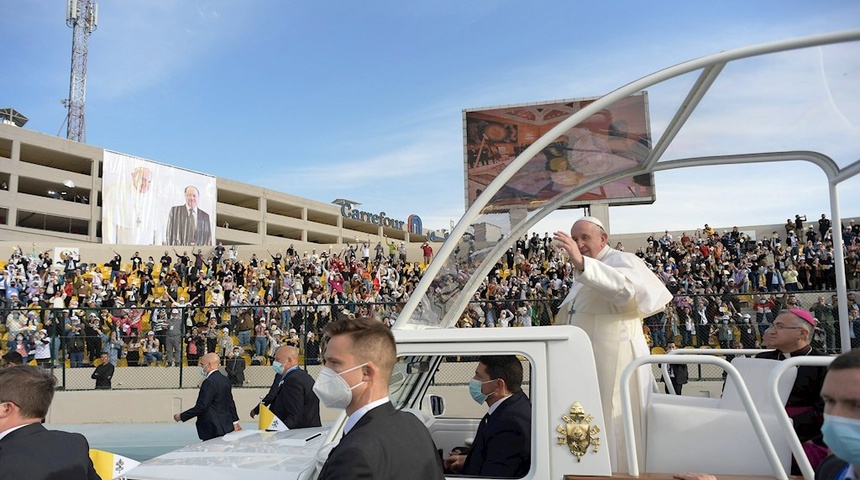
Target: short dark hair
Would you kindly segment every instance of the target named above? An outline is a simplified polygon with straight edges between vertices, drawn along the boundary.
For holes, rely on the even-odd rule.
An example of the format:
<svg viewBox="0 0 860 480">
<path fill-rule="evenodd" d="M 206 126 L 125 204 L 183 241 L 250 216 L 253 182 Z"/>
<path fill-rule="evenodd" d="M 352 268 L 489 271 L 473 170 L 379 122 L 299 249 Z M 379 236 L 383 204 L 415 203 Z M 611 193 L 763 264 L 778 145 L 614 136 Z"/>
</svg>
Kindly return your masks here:
<svg viewBox="0 0 860 480">
<path fill-rule="evenodd" d="M 835 370 L 860 369 L 860 349 L 855 349 L 838 356 L 833 360 L 828 368 L 828 371 Z"/>
<path fill-rule="evenodd" d="M 12 365 L 23 365 L 23 359 L 22 355 L 18 352 L 14 350 L 12 350 L 3 355 L 3 359 L 6 364 L 11 366 Z"/>
<path fill-rule="evenodd" d="M 363 317 L 358 318 L 345 318 L 331 322 L 324 327 L 323 333 L 329 338 L 341 335 L 348 335 L 352 341 L 352 353 L 360 363 L 373 361 L 386 375 L 390 376 L 396 361 L 396 345 L 394 337 L 390 329 L 382 323 L 374 319 Z"/>
<path fill-rule="evenodd" d="M 523 366 L 519 359 L 514 355 L 489 355 L 489 356 L 479 356 L 479 363 L 483 364 L 486 368 L 486 372 L 491 379 L 496 379 L 500 378 L 505 381 L 506 386 L 511 393 L 515 393 L 520 392 L 523 378 Z"/>
<path fill-rule="evenodd" d="M 22 417 L 26 419 L 42 419 L 46 416 L 53 398 L 56 381 L 56 377 L 39 367 L 34 367 L 23 365 L 18 365 L 0 369 L 0 402 L 11 402 L 18 406 Z"/>
</svg>

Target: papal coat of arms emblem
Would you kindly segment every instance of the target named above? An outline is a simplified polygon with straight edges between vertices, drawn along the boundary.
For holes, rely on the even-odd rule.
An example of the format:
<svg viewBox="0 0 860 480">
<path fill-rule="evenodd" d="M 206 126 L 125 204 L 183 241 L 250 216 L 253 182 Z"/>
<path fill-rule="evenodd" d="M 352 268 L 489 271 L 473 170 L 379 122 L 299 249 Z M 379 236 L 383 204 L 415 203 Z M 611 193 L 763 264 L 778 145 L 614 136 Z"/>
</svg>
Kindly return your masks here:
<svg viewBox="0 0 860 480">
<path fill-rule="evenodd" d="M 592 415 L 586 413 L 580 403 L 576 400 L 571 407 L 569 413 L 560 416 L 565 423 L 558 426 L 556 430 L 561 434 L 558 438 L 558 444 L 568 446 L 572 454 L 576 456 L 579 463 L 589 447 L 593 447 L 593 452 L 597 452 L 600 445 L 600 438 L 596 435 L 600 432 L 600 428 L 596 425 L 590 425 L 593 419 Z"/>
</svg>

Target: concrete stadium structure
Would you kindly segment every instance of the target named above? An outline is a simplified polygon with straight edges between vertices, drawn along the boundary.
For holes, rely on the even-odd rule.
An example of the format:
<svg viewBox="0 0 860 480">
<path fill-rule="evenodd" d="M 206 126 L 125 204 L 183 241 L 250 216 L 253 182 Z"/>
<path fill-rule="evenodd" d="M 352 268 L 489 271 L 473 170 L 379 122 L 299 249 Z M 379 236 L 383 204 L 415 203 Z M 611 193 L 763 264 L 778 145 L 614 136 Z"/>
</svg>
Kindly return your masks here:
<svg viewBox="0 0 860 480">
<path fill-rule="evenodd" d="M 71 141 L 7 124 L 0 124 L 0 186 L 4 187 L 0 192 L 0 242 L 30 246 L 34 242 L 36 249 L 42 251 L 59 246 L 79 248 L 83 259 L 102 259 L 107 253 L 101 242 L 103 148 Z M 418 254 L 420 246 L 431 232 L 409 233 L 401 220 L 372 222 L 370 214 L 353 219 L 342 215 L 340 205 L 320 202 L 224 178 L 217 178 L 217 210 L 215 240 L 226 245 L 253 245 L 264 254 L 266 249 L 283 249 L 293 243 L 298 250 L 319 249 L 356 240 L 371 241 L 373 246 L 384 237 L 408 243 L 410 253 Z M 162 247 L 131 246 L 122 248 L 121 254 L 134 249 L 145 255 L 161 255 Z"/>
</svg>

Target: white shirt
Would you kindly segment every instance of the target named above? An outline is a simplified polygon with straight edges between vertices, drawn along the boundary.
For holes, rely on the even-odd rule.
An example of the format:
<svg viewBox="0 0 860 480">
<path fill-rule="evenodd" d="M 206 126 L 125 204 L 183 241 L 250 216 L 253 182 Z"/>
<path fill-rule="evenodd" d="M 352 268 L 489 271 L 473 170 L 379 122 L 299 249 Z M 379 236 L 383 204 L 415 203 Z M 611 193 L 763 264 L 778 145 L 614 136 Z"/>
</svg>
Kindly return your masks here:
<svg viewBox="0 0 860 480">
<path fill-rule="evenodd" d="M 385 397 L 367 404 L 354 412 L 353 414 L 348 417 L 344 426 L 344 435 L 350 431 L 366 413 L 373 409 L 390 401 L 388 396 Z"/>
<path fill-rule="evenodd" d="M 488 415 L 492 415 L 497 408 L 506 400 L 512 396 L 508 395 L 500 399 L 491 405 L 488 410 Z"/>
</svg>

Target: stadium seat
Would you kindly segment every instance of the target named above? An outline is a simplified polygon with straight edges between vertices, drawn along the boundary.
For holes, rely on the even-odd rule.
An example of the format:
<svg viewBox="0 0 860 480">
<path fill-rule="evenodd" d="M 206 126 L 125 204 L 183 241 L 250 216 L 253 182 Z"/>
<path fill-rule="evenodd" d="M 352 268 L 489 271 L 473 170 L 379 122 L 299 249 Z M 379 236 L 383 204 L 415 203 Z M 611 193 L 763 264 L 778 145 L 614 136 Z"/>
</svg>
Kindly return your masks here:
<svg viewBox="0 0 860 480">
<path fill-rule="evenodd" d="M 654 473 L 669 473 L 683 471 L 702 471 L 717 475 L 774 475 L 739 396 L 737 387 L 729 376 L 721 399 L 654 394 L 647 407 L 647 425 L 645 439 L 646 471 Z M 768 401 L 769 376 L 778 361 L 737 357 L 731 362 L 739 372 L 753 400 L 783 466 L 788 473 L 791 460 L 791 451 L 787 440 Z M 780 379 L 778 391 L 784 405 L 796 379 L 796 369 L 787 371 Z"/>
</svg>

